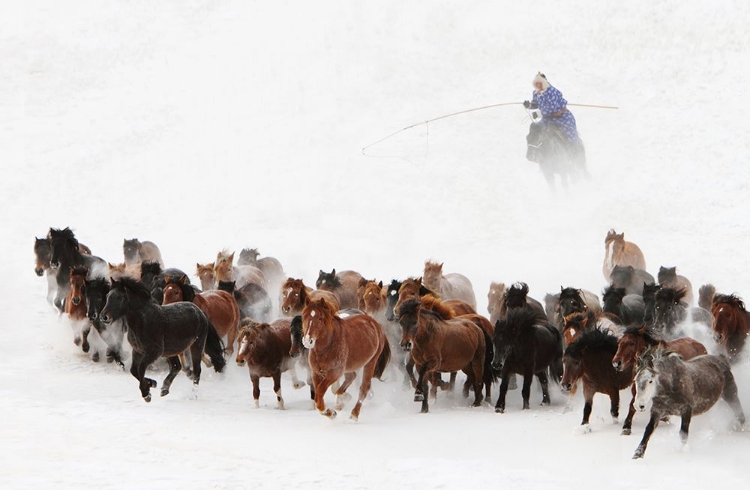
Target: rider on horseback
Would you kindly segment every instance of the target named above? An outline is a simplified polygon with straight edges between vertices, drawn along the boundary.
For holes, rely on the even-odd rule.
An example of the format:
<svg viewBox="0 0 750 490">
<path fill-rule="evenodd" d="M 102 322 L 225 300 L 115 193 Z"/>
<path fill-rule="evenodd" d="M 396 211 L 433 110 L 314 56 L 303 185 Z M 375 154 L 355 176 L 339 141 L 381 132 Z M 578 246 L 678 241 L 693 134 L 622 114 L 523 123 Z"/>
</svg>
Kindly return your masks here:
<svg viewBox="0 0 750 490">
<path fill-rule="evenodd" d="M 575 117 L 567 108 L 567 102 L 560 91 L 549 84 L 544 74 L 539 71 L 533 80 L 534 91 L 531 102 L 524 100 L 524 107 L 532 110 L 532 119 L 539 124 L 544 131 L 556 131 L 563 137 L 573 160 L 577 160 L 582 154 L 583 146 L 578 134 Z M 541 121 L 537 119 L 541 111 Z"/>
</svg>

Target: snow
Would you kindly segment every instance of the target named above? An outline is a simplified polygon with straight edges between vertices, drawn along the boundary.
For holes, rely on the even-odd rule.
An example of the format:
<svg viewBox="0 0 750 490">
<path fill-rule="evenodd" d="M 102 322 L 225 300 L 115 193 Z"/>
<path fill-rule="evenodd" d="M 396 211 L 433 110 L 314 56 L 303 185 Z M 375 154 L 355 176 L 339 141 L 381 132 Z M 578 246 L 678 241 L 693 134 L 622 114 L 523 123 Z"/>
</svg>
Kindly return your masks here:
<svg viewBox="0 0 750 490">
<path fill-rule="evenodd" d="M 109 2 L 40 0 L 0 5 L 0 47 L 5 68 L 0 74 L 0 137 L 4 174 L 0 188 L 4 280 L 1 286 L 4 337 L 0 345 L 0 485 L 4 488 L 286 488 L 557 488 L 731 487 L 743 484 L 750 432 L 733 432 L 730 410 L 722 403 L 692 421 L 689 450 L 681 450 L 676 422 L 657 428 L 643 460 L 630 460 L 648 420 L 639 412 L 628 438 L 611 421 L 608 398 L 595 397 L 590 434 L 579 430 L 583 402 L 580 395 L 564 414 L 565 396 L 554 387 L 551 407 L 542 407 L 535 382 L 530 411 L 522 411 L 519 391 L 509 392 L 506 413 L 497 415 L 490 405 L 472 409 L 460 395 L 440 394 L 425 416 L 395 371 L 374 386 L 357 423 L 347 419 L 351 404 L 332 422 L 312 410 L 307 389 L 293 390 L 290 376 L 282 377 L 286 410 L 278 411 L 270 378 L 261 381 L 260 408 L 253 407 L 249 375 L 231 359 L 224 375 L 205 370 L 195 399 L 188 378 L 178 375 L 168 396 L 144 404 L 134 379 L 111 364 L 94 363 L 73 344 L 70 321 L 56 315 L 45 299 L 47 281 L 32 274 L 33 237 L 68 225 L 100 258 L 122 263 L 122 240 L 136 237 L 157 243 L 168 266 L 194 273 L 196 263 L 211 262 L 219 250 L 252 247 L 281 260 L 287 274 L 313 284 L 319 270 L 354 270 L 381 281 L 420 275 L 425 260 L 443 261 L 445 273 L 459 272 L 471 278 L 482 313 L 490 281 L 528 283 L 537 300 L 565 285 L 601 292 L 604 235 L 612 227 L 643 249 L 650 273 L 673 265 L 697 287 L 706 283 L 750 299 L 747 155 L 750 145 L 745 119 L 750 103 L 742 91 L 750 45 L 748 2 L 595 2 L 381 1 L 262 2 L 187 0 Z M 457 111 L 530 98 L 532 77 L 541 70 L 571 103 L 617 106 L 617 110 L 572 107 L 585 142 L 592 179 L 565 191 L 550 192 L 536 166 L 525 160 L 526 115 L 520 105 L 503 106 L 421 124 L 371 145 L 401 128 Z M 744 408 L 750 407 L 750 365 L 746 359 L 734 367 Z M 167 371 L 162 364 L 154 375 L 161 382 Z M 629 397 L 623 390 L 621 420 Z"/>
</svg>

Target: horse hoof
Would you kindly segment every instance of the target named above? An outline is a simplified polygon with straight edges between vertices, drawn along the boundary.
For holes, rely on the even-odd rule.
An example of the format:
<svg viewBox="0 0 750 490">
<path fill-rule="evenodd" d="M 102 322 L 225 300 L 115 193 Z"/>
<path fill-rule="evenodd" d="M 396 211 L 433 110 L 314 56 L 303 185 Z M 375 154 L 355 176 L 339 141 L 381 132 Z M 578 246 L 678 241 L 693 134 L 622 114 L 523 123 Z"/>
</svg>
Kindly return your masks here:
<svg viewBox="0 0 750 490">
<path fill-rule="evenodd" d="M 335 419 L 337 415 L 337 413 L 335 410 L 327 409 L 322 414 L 332 420 L 333 419 Z"/>
<path fill-rule="evenodd" d="M 503 408 L 499 407 L 496 407 L 495 410 L 496 413 L 502 413 L 500 414 L 504 413 L 504 406 Z"/>
<path fill-rule="evenodd" d="M 416 402 L 420 402 L 424 401 L 424 395 L 420 393 L 414 395 L 414 401 Z"/>
<path fill-rule="evenodd" d="M 628 436 L 631 435 L 631 429 L 629 428 L 623 428 L 621 432 L 621 436 L 622 435 Z"/>
<path fill-rule="evenodd" d="M 74 339 L 74 343 L 76 346 L 80 346 L 82 341 L 80 337 L 75 337 Z"/>
<path fill-rule="evenodd" d="M 98 352 L 94 352 L 92 356 L 91 355 L 91 360 L 94 362 L 99 362 L 100 358 L 100 356 Z"/>
<path fill-rule="evenodd" d="M 299 381 L 293 384 L 293 386 L 294 389 L 299 389 L 305 386 L 306 384 L 305 382 Z"/>
<path fill-rule="evenodd" d="M 162 389 L 159 395 L 163 397 L 169 394 L 169 390 L 163 389 Z"/>
<path fill-rule="evenodd" d="M 357 416 L 353 414 L 351 414 L 350 417 L 350 419 L 356 422 L 358 422 L 358 416 Z"/>
<path fill-rule="evenodd" d="M 143 398 L 145 402 L 149 403 L 151 400 L 151 394 L 149 394 L 144 397 Z"/>
</svg>

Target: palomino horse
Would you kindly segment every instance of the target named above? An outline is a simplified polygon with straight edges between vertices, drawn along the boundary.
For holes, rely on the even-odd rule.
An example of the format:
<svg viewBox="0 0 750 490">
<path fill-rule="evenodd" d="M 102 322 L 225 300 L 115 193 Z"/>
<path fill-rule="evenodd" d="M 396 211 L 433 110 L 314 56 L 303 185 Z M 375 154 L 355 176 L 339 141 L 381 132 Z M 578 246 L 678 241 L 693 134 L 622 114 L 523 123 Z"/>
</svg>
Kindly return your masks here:
<svg viewBox="0 0 750 490">
<path fill-rule="evenodd" d="M 506 287 L 504 283 L 493 282 L 491 282 L 487 297 L 488 301 L 487 310 L 490 316 L 489 319 L 493 326 L 499 318 L 504 308 L 504 304 Z"/>
<path fill-rule="evenodd" d="M 380 379 L 390 359 L 391 351 L 387 340 L 380 325 L 371 316 L 364 314 L 351 316 L 343 319 L 336 316 L 336 307 L 323 298 L 309 302 L 302 311 L 303 331 L 303 345 L 309 349 L 309 362 L 315 389 L 315 405 L 319 412 L 330 419 L 336 417 L 336 411 L 326 407 L 324 396 L 328 388 L 342 376 L 346 379 L 336 392 L 336 410 L 342 410 L 346 391 L 356 377 L 356 371 L 362 368 L 362 377 L 358 399 L 351 413 L 351 419 L 358 420 L 362 404 L 369 393 L 372 377 Z"/>
<path fill-rule="evenodd" d="M 136 238 L 132 239 L 124 239 L 123 246 L 123 252 L 125 265 L 128 266 L 136 265 L 142 262 L 157 262 L 162 267 L 164 267 L 164 263 L 159 249 L 157 245 L 150 241 L 140 241 Z"/>
<path fill-rule="evenodd" d="M 257 322 L 265 323 L 271 320 L 273 308 L 273 302 L 265 289 L 258 285 L 250 282 L 237 291 L 234 281 L 219 281 L 218 286 L 218 290 L 225 291 L 233 295 L 239 307 L 242 318 L 248 317 Z"/>
<path fill-rule="evenodd" d="M 613 358 L 618 348 L 618 339 L 604 332 L 595 329 L 583 333 L 578 339 L 567 346 L 564 352 L 563 361 L 564 372 L 561 384 L 562 390 L 568 393 L 578 380 L 582 380 L 584 400 L 582 426 L 588 426 L 593 404 L 594 394 L 601 393 L 608 395 L 610 399 L 610 414 L 616 424 L 619 414 L 620 391 L 632 385 L 633 376 L 632 366 L 623 370 L 613 370 Z M 630 428 L 634 411 L 632 398 L 629 410 L 623 429 Z"/>
<path fill-rule="evenodd" d="M 217 332 L 197 305 L 186 301 L 160 306 L 152 301 L 150 292 L 146 286 L 129 278 L 124 278 L 120 281 L 114 281 L 100 316 L 102 323 L 108 325 L 121 318 L 125 318 L 127 325 L 127 338 L 132 347 L 132 362 L 130 372 L 138 380 L 141 394 L 146 402 L 151 402 L 150 388 L 158 386 L 156 381 L 144 376 L 148 366 L 161 356 L 167 357 L 170 370 L 162 385 L 161 396 L 168 395 L 171 384 L 181 367 L 178 355 L 189 349 L 192 357 L 192 378 L 195 389 L 199 385 L 201 370 L 201 358 L 204 352 L 209 356 L 216 372 L 221 372 L 226 364 L 223 354 L 224 346 Z"/>
<path fill-rule="evenodd" d="M 64 311 L 73 323 L 74 333 L 74 343 L 82 348 L 83 352 L 89 352 L 90 346 L 88 338 L 91 328 L 91 324 L 88 320 L 86 297 L 86 279 L 88 272 L 88 268 L 84 265 L 79 265 L 73 267 L 70 273 L 70 288 L 64 303 Z M 98 352 L 92 359 L 98 360 Z M 80 333 L 78 329 L 80 326 Z"/>
<path fill-rule="evenodd" d="M 631 266 L 637 269 L 646 270 L 646 262 L 642 251 L 635 243 L 624 240 L 624 233 L 617 234 L 614 229 L 610 229 L 605 238 L 605 255 L 602 269 L 605 280 L 609 281 L 615 266 Z"/>
<path fill-rule="evenodd" d="M 330 274 L 320 270 L 319 275 L 316 281 L 316 289 L 324 291 L 329 291 L 335 295 L 341 309 L 350 308 L 358 308 L 359 304 L 357 294 L 359 283 L 363 278 L 359 273 L 349 270 L 337 272 L 334 268 Z"/>
<path fill-rule="evenodd" d="M 284 315 L 294 315 L 301 314 L 305 306 L 311 301 L 320 299 L 324 299 L 330 303 L 337 311 L 341 309 L 336 296 L 331 291 L 315 290 L 305 285 L 302 279 L 288 278 L 282 286 L 281 293 L 281 310 Z"/>
<path fill-rule="evenodd" d="M 439 297 L 444 300 L 459 299 L 468 303 L 476 312 L 477 304 L 475 294 L 470 280 L 464 275 L 457 273 L 452 273 L 443 275 L 443 263 L 438 263 L 431 261 L 427 261 L 424 266 L 423 279 L 424 285 L 429 289 L 438 293 Z"/>
<path fill-rule="evenodd" d="M 554 381 L 559 384 L 562 374 L 562 356 L 563 352 L 562 337 L 556 327 L 548 322 L 546 316 L 530 309 L 519 308 L 509 310 L 507 315 L 495 324 L 493 343 L 494 347 L 493 369 L 501 373 L 501 384 L 495 412 L 504 413 L 510 375 L 514 373 L 522 375 L 524 379 L 521 392 L 523 400 L 523 409 L 529 409 L 530 388 L 534 374 L 536 375 L 542 387 L 542 405 L 550 405 L 547 372 L 548 368 Z"/>
<path fill-rule="evenodd" d="M 662 417 L 673 415 L 681 417 L 680 435 L 683 446 L 687 443 L 690 422 L 692 417 L 706 412 L 721 398 L 727 402 L 734 413 L 736 421 L 735 428 L 740 429 L 745 425 L 745 418 L 739 398 L 736 383 L 727 360 L 723 356 L 704 355 L 695 357 L 687 361 L 683 360 L 679 354 L 651 347 L 639 358 L 635 376 L 636 392 L 635 407 L 643 413 L 650 404 L 651 415 L 642 439 L 634 454 L 632 459 L 643 458 L 650 438 Z"/>
<path fill-rule="evenodd" d="M 225 353 L 230 356 L 234 351 L 234 345 L 240 325 L 241 315 L 237 302 L 231 293 L 219 290 L 212 290 L 198 293 L 187 281 L 187 277 L 183 275 L 176 277 L 167 277 L 162 306 L 181 301 L 189 301 L 197 305 L 204 313 L 219 335 L 227 338 Z"/>
<path fill-rule="evenodd" d="M 747 338 L 750 334 L 750 313 L 746 309 L 743 300 L 735 294 L 728 295 L 724 294 L 716 294 L 713 299 L 711 312 L 714 318 L 712 326 L 715 341 L 724 347 L 731 363 L 736 362 L 745 345 Z"/>
<path fill-rule="evenodd" d="M 110 282 L 103 278 L 97 278 L 86 281 L 86 300 L 88 307 L 87 311 L 89 320 L 107 346 L 106 353 L 106 359 L 108 363 L 115 361 L 124 371 L 125 367 L 124 362 L 125 354 L 123 351 L 123 343 L 126 326 L 123 318 L 106 326 L 100 319 L 100 314 L 106 302 L 106 297 L 110 290 Z"/>
<path fill-rule="evenodd" d="M 215 288 L 221 280 L 236 282 L 236 287 L 240 288 L 248 283 L 255 283 L 267 289 L 268 284 L 262 272 L 257 267 L 250 265 L 233 266 L 234 253 L 229 254 L 227 250 L 222 250 L 217 255 L 214 265 L 215 283 L 213 286 Z"/>
<path fill-rule="evenodd" d="M 685 277 L 677 274 L 676 267 L 667 268 L 662 266 L 661 265 L 657 277 L 658 284 L 663 288 L 683 289 L 686 293 L 683 300 L 691 307 L 694 303 L 694 299 L 692 283 Z"/>
<path fill-rule="evenodd" d="M 258 323 L 246 317 L 242 322 L 238 340 L 239 346 L 236 358 L 237 365 L 241 367 L 247 365 L 253 387 L 253 397 L 255 408 L 259 407 L 260 388 L 259 383 L 261 377 L 272 377 L 274 385 L 273 389 L 277 397 L 278 409 L 284 409 L 284 402 L 281 391 L 281 376 L 282 372 L 290 371 L 295 389 L 300 388 L 306 384 L 297 379 L 295 368 L 296 360 L 290 356 L 291 344 L 291 321 L 287 319 L 278 319 L 271 324 L 265 323 Z"/>
<path fill-rule="evenodd" d="M 414 400 L 422 402 L 421 413 L 427 413 L 429 409 L 428 400 L 428 381 L 433 381 L 432 394 L 435 395 L 440 372 L 450 372 L 463 371 L 467 377 L 463 390 L 464 397 L 468 397 L 470 388 L 474 390 L 473 406 L 480 406 L 483 399 L 482 384 L 486 384 L 486 394 L 494 379 L 491 365 L 492 351 L 491 337 L 469 318 L 459 316 L 451 318 L 452 312 L 437 302 L 432 305 L 433 310 L 424 309 L 421 299 L 413 298 L 402 304 L 398 310 L 399 322 L 403 328 L 402 347 L 411 353 L 417 369 L 418 377 Z"/>
</svg>

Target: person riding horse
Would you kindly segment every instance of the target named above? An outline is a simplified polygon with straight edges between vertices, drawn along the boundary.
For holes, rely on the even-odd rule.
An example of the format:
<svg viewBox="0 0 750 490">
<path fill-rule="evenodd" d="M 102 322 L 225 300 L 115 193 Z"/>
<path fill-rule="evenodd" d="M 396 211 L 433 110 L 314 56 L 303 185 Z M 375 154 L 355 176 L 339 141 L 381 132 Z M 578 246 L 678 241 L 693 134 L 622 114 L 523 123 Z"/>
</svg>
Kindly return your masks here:
<svg viewBox="0 0 750 490">
<path fill-rule="evenodd" d="M 551 131 L 559 134 L 565 142 L 571 160 L 577 161 L 582 157 L 583 149 L 582 141 L 578 135 L 575 118 L 572 113 L 567 107 L 567 102 L 560 91 L 551 85 L 544 74 L 538 72 L 533 81 L 534 90 L 531 101 L 524 101 L 523 105 L 526 109 L 531 110 L 531 116 L 534 124 L 539 124 L 542 130 L 546 133 Z"/>
</svg>

